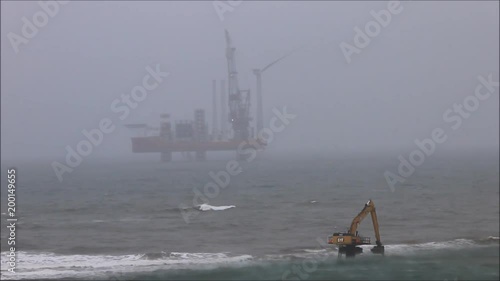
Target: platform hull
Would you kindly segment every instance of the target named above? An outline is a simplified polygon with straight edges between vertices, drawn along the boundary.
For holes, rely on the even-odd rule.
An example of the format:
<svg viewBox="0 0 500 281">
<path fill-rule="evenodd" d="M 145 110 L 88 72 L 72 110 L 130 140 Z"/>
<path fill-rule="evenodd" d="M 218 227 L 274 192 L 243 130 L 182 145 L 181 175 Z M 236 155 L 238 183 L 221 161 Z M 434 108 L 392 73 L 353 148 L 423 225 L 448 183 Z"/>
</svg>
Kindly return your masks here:
<svg viewBox="0 0 500 281">
<path fill-rule="evenodd" d="M 137 153 L 147 153 L 170 152 L 185 152 L 208 151 L 234 151 L 240 149 L 244 149 L 250 146 L 254 147 L 256 149 L 263 149 L 266 145 L 261 141 L 256 139 L 252 139 L 244 141 L 240 140 L 218 141 L 169 141 L 163 137 L 155 136 L 149 137 L 137 137 L 131 138 L 132 144 L 132 152 Z"/>
</svg>

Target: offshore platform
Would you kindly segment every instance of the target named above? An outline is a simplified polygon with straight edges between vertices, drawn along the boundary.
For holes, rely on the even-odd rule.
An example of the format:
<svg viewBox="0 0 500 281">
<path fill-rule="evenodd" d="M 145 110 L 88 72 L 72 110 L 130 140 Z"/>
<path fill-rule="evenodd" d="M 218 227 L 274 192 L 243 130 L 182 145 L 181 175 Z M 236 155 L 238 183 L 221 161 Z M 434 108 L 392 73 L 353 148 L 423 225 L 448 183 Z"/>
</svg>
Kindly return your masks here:
<svg viewBox="0 0 500 281">
<path fill-rule="evenodd" d="M 172 162 L 172 153 L 178 152 L 188 159 L 194 159 L 198 161 L 205 160 L 207 151 L 236 151 L 236 160 L 245 160 L 248 154 L 241 154 L 242 150 L 250 145 L 263 150 L 267 143 L 257 137 L 254 128 L 250 126 L 251 117 L 250 112 L 250 90 L 243 90 L 239 88 L 235 57 L 236 49 L 232 44 L 231 38 L 227 30 L 225 31 L 228 78 L 227 90 L 228 98 L 226 103 L 226 84 L 224 79 L 220 81 L 220 94 L 221 116 L 217 117 L 217 81 L 213 79 L 212 84 L 213 111 L 211 132 L 209 132 L 204 109 L 195 109 L 193 120 L 182 120 L 171 122 L 169 114 L 161 114 L 160 119 L 160 126 L 156 128 L 143 124 L 127 124 L 126 128 L 143 131 L 143 136 L 131 137 L 133 153 L 160 153 L 162 162 Z M 260 80 L 258 78 L 257 113 L 257 130 L 262 129 L 262 100 Z M 267 66 L 267 68 L 283 58 L 282 57 Z M 159 131 L 152 135 L 148 133 L 152 131 Z M 226 105 L 230 109 L 228 114 Z M 220 130 L 218 124 L 220 117 Z"/>
</svg>

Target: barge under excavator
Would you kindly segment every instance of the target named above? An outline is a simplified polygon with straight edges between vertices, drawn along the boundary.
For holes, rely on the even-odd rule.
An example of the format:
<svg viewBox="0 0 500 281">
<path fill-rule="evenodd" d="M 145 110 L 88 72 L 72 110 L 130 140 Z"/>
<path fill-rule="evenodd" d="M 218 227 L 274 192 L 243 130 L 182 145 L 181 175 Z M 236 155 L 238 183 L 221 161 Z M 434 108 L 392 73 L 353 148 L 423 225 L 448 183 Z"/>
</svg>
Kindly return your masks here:
<svg viewBox="0 0 500 281">
<path fill-rule="evenodd" d="M 359 214 L 354 218 L 348 231 L 343 233 L 333 233 L 333 235 L 328 237 L 328 244 L 336 244 L 339 248 L 339 254 L 340 256 L 343 252 L 347 257 L 351 257 L 358 253 L 362 253 L 362 248 L 357 246 L 362 245 L 367 245 L 371 244 L 369 237 L 365 237 L 359 236 L 357 229 L 362 220 L 370 213 L 371 215 L 373 225 L 376 239 L 376 245 L 370 250 L 376 254 L 384 254 L 384 247 L 381 242 L 377 217 L 376 213 L 375 206 L 371 198 L 365 205 Z"/>
</svg>

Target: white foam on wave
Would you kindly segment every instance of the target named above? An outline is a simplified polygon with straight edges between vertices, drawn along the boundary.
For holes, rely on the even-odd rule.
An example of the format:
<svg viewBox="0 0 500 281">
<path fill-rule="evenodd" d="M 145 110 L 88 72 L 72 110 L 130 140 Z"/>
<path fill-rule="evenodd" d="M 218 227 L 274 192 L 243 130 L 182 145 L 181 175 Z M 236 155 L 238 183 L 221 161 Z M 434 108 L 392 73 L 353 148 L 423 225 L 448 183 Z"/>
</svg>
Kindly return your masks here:
<svg viewBox="0 0 500 281">
<path fill-rule="evenodd" d="M 384 245 L 385 249 L 385 255 L 409 255 L 421 252 L 445 249 L 459 249 L 486 246 L 475 241 L 467 239 L 455 239 L 455 240 L 439 242 L 431 242 L 412 244 L 389 244 Z M 308 258 L 320 256 L 326 256 L 337 257 L 338 252 L 338 248 L 330 244 L 328 249 L 306 249 L 298 250 L 294 253 L 275 255 L 267 255 L 266 257 L 273 259 L 304 258 Z M 363 253 L 370 253 L 370 249 L 376 245 L 362 245 Z M 493 240 L 498 237 L 489 236 L 488 239 Z"/>
<path fill-rule="evenodd" d="M 112 256 L 114 255 L 59 255 L 52 253 L 44 253 L 22 252 L 17 252 L 17 265 L 15 274 L 8 272 L 8 252 L 1 252 L 1 280 L 24 279 L 38 279 L 83 278 L 87 279 L 94 278 L 107 278 L 115 272 L 120 274 L 134 272 L 147 272 L 162 269 L 209 268 L 214 268 L 220 266 L 220 264 L 229 265 L 237 265 L 250 261 L 254 258 L 250 255 L 229 256 L 227 253 L 185 253 L 173 252 L 168 256 L 163 257 L 156 259 L 144 259 L 145 254 Z"/>
<path fill-rule="evenodd" d="M 59 255 L 51 253 L 18 252 L 16 275 L 8 272 L 8 252 L 1 252 L 1 272 L 0 276 L 2 280 L 23 279 L 58 279 L 65 278 L 100 279 L 107 278 L 115 272 L 122 274 L 133 272 L 148 272 L 160 269 L 166 270 L 171 269 L 206 269 L 215 268 L 221 265 L 236 266 L 246 265 L 255 258 L 249 255 L 230 256 L 228 252 L 218 253 L 201 253 L 165 252 L 154 254 L 152 259 L 150 254 L 122 255 Z M 450 241 L 409 244 L 391 244 L 385 245 L 385 255 L 405 255 L 434 250 L 479 247 L 483 246 L 490 247 L 468 239 L 456 239 Z M 309 249 L 297 249 L 296 253 L 267 255 L 265 259 L 274 260 L 280 260 L 294 258 L 305 258 L 330 256 L 337 257 L 337 248 L 333 246 L 328 249 L 315 248 Z M 363 245 L 364 252 L 368 254 L 374 245 Z M 489 236 L 489 240 L 498 240 L 497 236 Z"/>
<path fill-rule="evenodd" d="M 316 250 L 310 249 L 305 249 L 304 251 L 308 253 L 321 253 L 326 251 L 326 249 L 314 249 Z"/>
<path fill-rule="evenodd" d="M 454 239 L 456 240 L 437 242 L 430 242 L 414 244 L 392 244 L 384 245 L 385 249 L 385 254 L 388 255 L 394 254 L 398 255 L 405 254 L 412 254 L 416 252 L 425 251 L 448 249 L 467 248 L 481 246 L 477 242 L 467 239 Z M 363 245 L 362 248 L 367 251 L 373 247 L 373 245 Z"/>
<path fill-rule="evenodd" d="M 338 252 L 337 253 L 337 248 L 332 245 L 332 247 L 327 249 L 318 249 L 320 248 L 312 249 L 298 249 L 292 250 L 292 252 L 284 254 L 269 254 L 265 255 L 265 259 L 272 260 L 288 260 L 298 258 L 305 259 L 313 257 L 325 257 L 330 255 L 333 256 L 337 256 Z"/>
<path fill-rule="evenodd" d="M 148 221 L 150 220 L 146 218 L 130 217 L 125 217 L 127 218 L 114 219 L 110 220 L 94 219 L 89 222 L 94 223 L 104 223 L 121 222 L 135 222 Z"/>
<path fill-rule="evenodd" d="M 219 211 L 228 209 L 237 207 L 235 205 L 223 206 L 214 206 L 206 204 L 202 204 L 198 206 L 198 209 L 201 211 Z"/>
</svg>

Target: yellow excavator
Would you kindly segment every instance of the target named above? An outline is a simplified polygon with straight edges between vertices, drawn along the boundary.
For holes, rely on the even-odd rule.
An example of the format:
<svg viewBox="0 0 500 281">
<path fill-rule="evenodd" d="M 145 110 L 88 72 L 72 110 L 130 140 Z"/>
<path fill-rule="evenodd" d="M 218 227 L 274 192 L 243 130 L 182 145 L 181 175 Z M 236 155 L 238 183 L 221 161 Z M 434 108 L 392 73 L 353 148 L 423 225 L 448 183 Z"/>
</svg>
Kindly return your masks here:
<svg viewBox="0 0 500 281">
<path fill-rule="evenodd" d="M 372 219 L 376 240 L 376 245 L 370 250 L 374 253 L 379 254 L 384 254 L 384 247 L 381 242 L 377 217 L 376 213 L 375 206 L 371 198 L 365 205 L 361 212 L 354 218 L 348 231 L 344 233 L 333 233 L 333 235 L 328 237 L 328 244 L 336 244 L 339 248 L 339 254 L 344 253 L 348 256 L 353 256 L 357 253 L 362 253 L 362 248 L 356 246 L 370 244 L 370 237 L 365 237 L 359 236 L 357 229 L 362 220 L 370 213 Z"/>
</svg>

